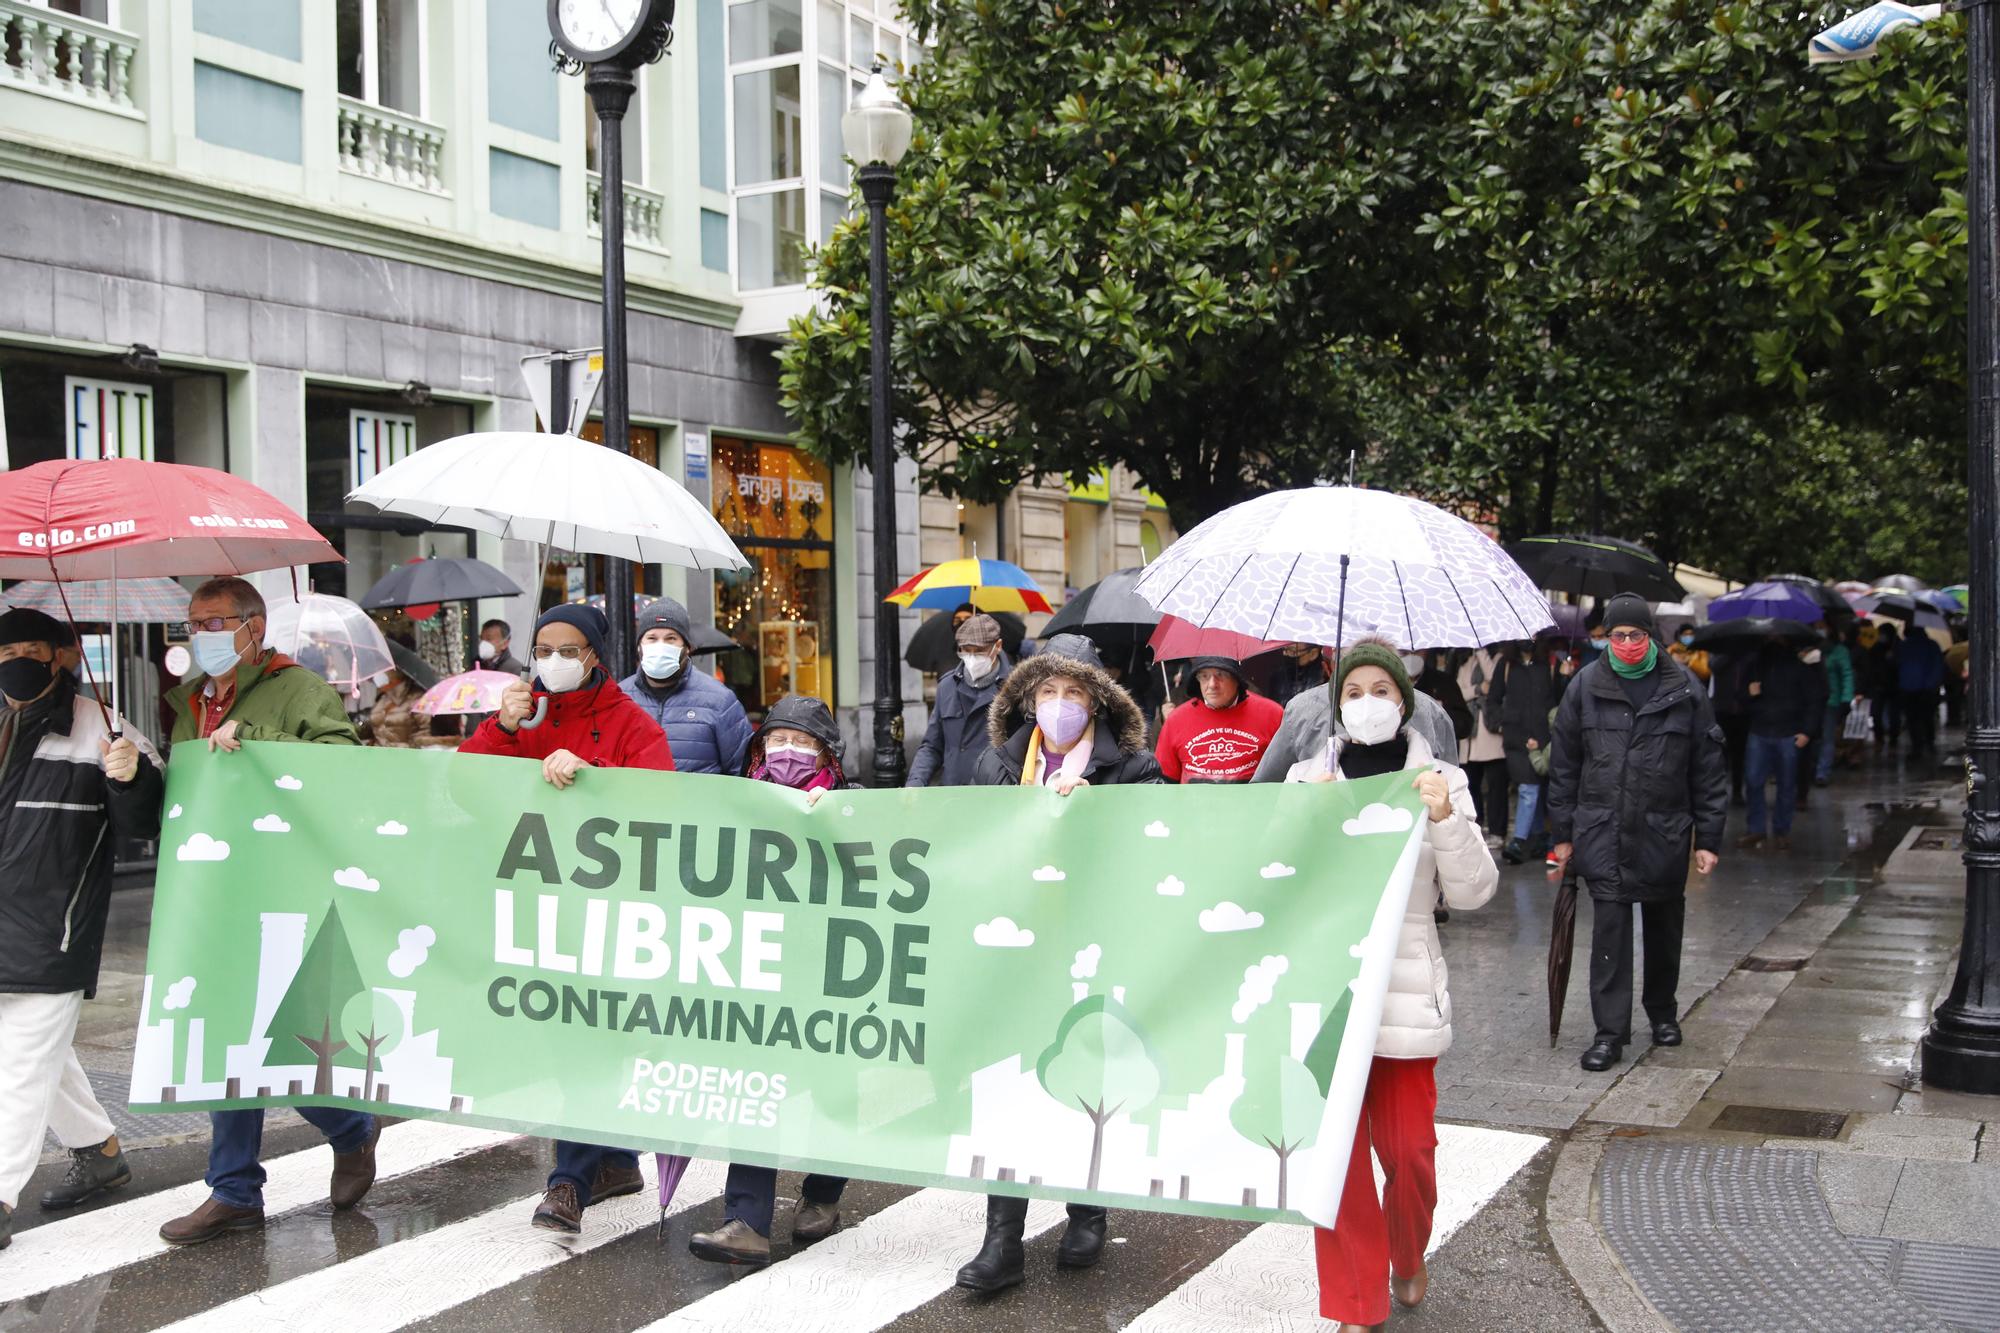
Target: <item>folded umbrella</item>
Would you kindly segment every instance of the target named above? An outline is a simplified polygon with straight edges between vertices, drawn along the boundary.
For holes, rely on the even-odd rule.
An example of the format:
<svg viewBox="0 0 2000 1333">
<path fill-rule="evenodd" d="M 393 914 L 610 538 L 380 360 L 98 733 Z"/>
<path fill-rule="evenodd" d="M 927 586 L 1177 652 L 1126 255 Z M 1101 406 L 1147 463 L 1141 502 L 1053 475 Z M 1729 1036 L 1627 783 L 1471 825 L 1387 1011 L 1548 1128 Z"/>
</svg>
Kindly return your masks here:
<svg viewBox="0 0 2000 1333">
<path fill-rule="evenodd" d="M 952 612 L 939 612 L 923 621 L 912 635 L 905 654 L 905 662 L 915 670 L 941 675 L 959 666 Z M 1026 633 L 1025 624 L 1020 616 L 1003 611 L 984 613 L 992 616 L 1000 626 L 1003 651 L 1011 658 L 1018 660 Z"/>
<path fill-rule="evenodd" d="M 186 621 L 190 593 L 177 581 L 166 578 L 130 578 L 118 580 L 87 580 L 60 584 L 43 581 L 11 582 L 0 595 L 0 605 L 39 610 L 56 617 L 65 614 L 65 598 L 69 612 L 82 622 L 150 624 L 174 624 Z"/>
<path fill-rule="evenodd" d="M 1550 943 L 1546 967 L 1549 1041 L 1552 1048 L 1557 1044 L 1573 961 L 1578 891 L 1578 880 L 1573 857 L 1565 864 L 1553 910 Z"/>
<path fill-rule="evenodd" d="M 659 1237 L 664 1240 L 669 1206 L 691 1160 L 688 1156 L 660 1153 L 655 1155 L 658 1179 L 658 1197 L 660 1210 Z"/>
<path fill-rule="evenodd" d="M 969 601 L 981 611 L 1049 612 L 1053 609 L 1031 576 L 1011 562 L 973 558 L 950 560 L 919 573 L 892 591 L 884 600 L 911 609 L 951 610 Z"/>
<path fill-rule="evenodd" d="M 1131 649 L 1146 641 L 1161 621 L 1161 613 L 1132 591 L 1144 568 L 1135 567 L 1116 571 L 1072 596 L 1039 633 L 1045 640 L 1061 633 L 1078 633 L 1090 638 L 1102 648 Z"/>
<path fill-rule="evenodd" d="M 1819 602 L 1798 585 L 1788 582 L 1766 581 L 1713 598 L 1708 605 L 1708 616 L 1711 622 L 1742 618 L 1772 618 L 1792 620 L 1805 624 L 1824 619 L 1825 613 Z"/>
<path fill-rule="evenodd" d="M 410 561 L 391 570 L 362 595 L 358 603 L 365 609 L 395 608 L 521 595 L 522 589 L 499 569 L 474 558 L 430 558 Z"/>
<path fill-rule="evenodd" d="M 1647 548 L 1615 537 L 1577 534 L 1548 534 L 1529 537 L 1510 544 L 1506 551 L 1541 588 L 1602 600 L 1621 592 L 1632 592 L 1651 602 L 1678 600 L 1687 595 L 1667 564 Z"/>
</svg>

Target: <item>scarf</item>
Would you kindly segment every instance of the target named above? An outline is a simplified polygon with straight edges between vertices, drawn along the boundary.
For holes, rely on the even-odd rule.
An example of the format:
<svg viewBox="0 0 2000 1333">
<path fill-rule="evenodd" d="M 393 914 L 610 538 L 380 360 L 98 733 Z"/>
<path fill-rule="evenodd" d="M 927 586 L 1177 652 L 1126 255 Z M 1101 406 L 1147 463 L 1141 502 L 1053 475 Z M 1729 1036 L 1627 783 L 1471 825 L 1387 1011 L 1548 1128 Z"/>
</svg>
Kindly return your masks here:
<svg viewBox="0 0 2000 1333">
<path fill-rule="evenodd" d="M 1653 671 L 1656 665 L 1659 649 L 1658 640 L 1649 640 L 1648 653 L 1639 663 L 1628 665 L 1614 653 L 1606 653 L 1605 658 L 1617 674 L 1627 679 L 1636 679 Z"/>
<path fill-rule="evenodd" d="M 1038 726 L 1031 733 L 1024 761 L 1019 786 L 1039 786 L 1065 774 L 1081 779 L 1087 767 L 1093 750 L 1095 723 L 1093 718 L 1068 752 L 1061 757 L 1059 766 L 1052 775 L 1044 771 L 1047 757 L 1042 744 L 1042 735 Z"/>
</svg>

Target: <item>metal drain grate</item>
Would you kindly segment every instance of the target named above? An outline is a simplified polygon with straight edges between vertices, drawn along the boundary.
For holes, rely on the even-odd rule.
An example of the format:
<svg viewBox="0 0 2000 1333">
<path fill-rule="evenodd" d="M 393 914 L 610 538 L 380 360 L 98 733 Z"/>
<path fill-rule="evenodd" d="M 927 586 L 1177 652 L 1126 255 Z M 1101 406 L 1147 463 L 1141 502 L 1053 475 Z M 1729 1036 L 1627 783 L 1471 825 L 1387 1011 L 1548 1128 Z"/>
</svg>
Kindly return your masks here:
<svg viewBox="0 0 2000 1333">
<path fill-rule="evenodd" d="M 1712 1129 L 1768 1135 L 1774 1137 L 1835 1139 L 1845 1126 L 1847 1115 L 1840 1113 L 1747 1105 L 1729 1105 L 1712 1123 Z"/>
</svg>

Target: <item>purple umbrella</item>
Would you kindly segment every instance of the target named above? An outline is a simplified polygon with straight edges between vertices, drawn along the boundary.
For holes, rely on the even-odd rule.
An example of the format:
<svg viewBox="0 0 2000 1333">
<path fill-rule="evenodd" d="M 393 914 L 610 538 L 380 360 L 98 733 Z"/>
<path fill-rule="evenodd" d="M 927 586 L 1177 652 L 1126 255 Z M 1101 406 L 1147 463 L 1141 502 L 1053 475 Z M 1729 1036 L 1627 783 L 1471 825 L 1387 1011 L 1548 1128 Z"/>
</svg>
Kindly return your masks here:
<svg viewBox="0 0 2000 1333">
<path fill-rule="evenodd" d="M 1826 614 L 1814 597 L 1793 583 L 1766 581 L 1715 598 L 1708 604 L 1708 617 L 1711 623 L 1725 620 L 1754 617 L 1792 620 L 1807 624 L 1824 619 Z"/>
<path fill-rule="evenodd" d="M 1579 639 L 1587 637 L 1586 614 L 1580 605 L 1558 602 L 1551 598 L 1549 602 L 1549 608 L 1554 621 L 1553 631 L 1543 631 L 1556 637 Z"/>
<path fill-rule="evenodd" d="M 678 1186 L 686 1171 L 691 1159 L 686 1156 L 669 1154 L 656 1154 L 660 1213 L 660 1238 L 664 1239 L 669 1206 Z"/>
</svg>

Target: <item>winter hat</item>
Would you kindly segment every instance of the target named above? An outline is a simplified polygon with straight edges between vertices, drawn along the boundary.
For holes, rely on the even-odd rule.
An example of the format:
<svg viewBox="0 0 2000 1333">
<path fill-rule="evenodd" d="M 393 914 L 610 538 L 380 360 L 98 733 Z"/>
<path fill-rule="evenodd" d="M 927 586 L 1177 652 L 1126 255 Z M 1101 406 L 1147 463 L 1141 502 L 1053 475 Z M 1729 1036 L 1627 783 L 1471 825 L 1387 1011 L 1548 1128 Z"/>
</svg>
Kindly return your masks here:
<svg viewBox="0 0 2000 1333">
<path fill-rule="evenodd" d="M 961 649 L 987 649 L 1002 639 L 1001 629 L 996 619 L 983 613 L 973 615 L 957 627 L 955 634 L 955 645 Z"/>
<path fill-rule="evenodd" d="M 13 608 L 0 615 L 0 646 L 26 642 L 47 642 L 52 648 L 67 646 L 73 642 L 70 631 L 62 622 L 38 610 L 30 608 Z"/>
<path fill-rule="evenodd" d="M 1198 692 L 1197 678 L 1200 671 L 1207 669 L 1221 670 L 1233 677 L 1240 691 L 1249 688 L 1240 663 L 1235 659 L 1224 656 L 1202 656 L 1191 659 L 1186 665 L 1187 679 L 1191 685 L 1190 693 Z"/>
<path fill-rule="evenodd" d="M 1345 679 L 1354 669 L 1364 666 L 1375 666 L 1388 673 L 1399 689 L 1403 700 L 1403 717 L 1406 722 L 1412 717 L 1414 709 L 1414 691 L 1412 683 L 1398 651 L 1386 642 L 1369 639 L 1349 646 L 1340 651 L 1331 688 L 1336 708 Z"/>
<path fill-rule="evenodd" d="M 1079 634 L 1063 633 L 1046 640 L 1041 646 L 1039 655 L 1065 659 L 1082 663 L 1100 671 L 1105 668 L 1094 642 L 1087 637 Z"/>
<path fill-rule="evenodd" d="M 685 644 L 692 641 L 690 617 L 686 607 L 674 599 L 662 597 L 650 603 L 641 610 L 637 618 L 635 633 L 641 636 L 652 629 L 669 629 L 679 634 Z"/>
<path fill-rule="evenodd" d="M 605 641 L 610 630 L 604 613 L 584 603 L 565 603 L 552 608 L 536 621 L 536 630 L 558 623 L 569 625 L 581 632 L 601 662 L 606 658 Z"/>
<path fill-rule="evenodd" d="M 1626 592 L 1613 596 L 1605 606 L 1602 622 L 1607 630 L 1623 627 L 1644 629 L 1649 635 L 1655 632 L 1655 619 L 1650 605 L 1637 594 Z"/>
</svg>

